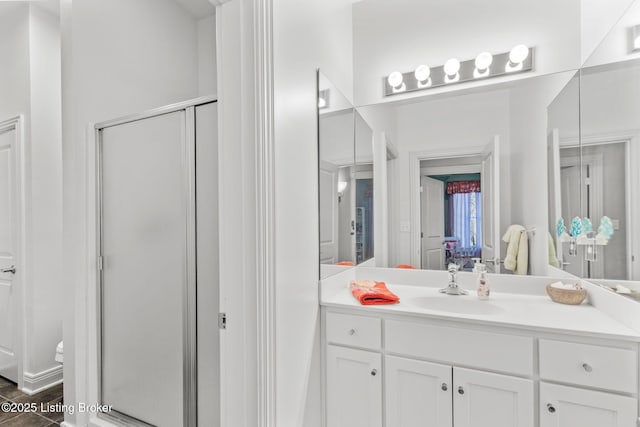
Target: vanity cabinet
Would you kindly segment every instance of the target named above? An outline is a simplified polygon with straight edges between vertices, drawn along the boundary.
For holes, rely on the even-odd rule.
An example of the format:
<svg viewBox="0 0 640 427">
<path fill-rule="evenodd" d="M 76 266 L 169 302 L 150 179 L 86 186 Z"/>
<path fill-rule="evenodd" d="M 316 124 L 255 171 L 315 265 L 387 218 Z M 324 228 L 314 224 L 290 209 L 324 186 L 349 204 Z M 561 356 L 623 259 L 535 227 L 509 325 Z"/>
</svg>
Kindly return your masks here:
<svg viewBox="0 0 640 427">
<path fill-rule="evenodd" d="M 497 374 L 393 356 L 385 356 L 385 367 L 386 426 L 402 427 L 480 427 L 533 427 L 534 390 L 533 381 Z"/>
<path fill-rule="evenodd" d="M 385 382 L 386 426 L 409 427 L 451 427 L 453 419 L 453 399 L 452 393 L 453 387 L 451 366 L 392 356 L 385 356 Z"/>
<path fill-rule="evenodd" d="M 396 315 L 361 315 L 342 310 L 324 308 L 326 427 L 545 427 L 635 427 L 638 415 L 638 345 L 615 341 L 583 339 L 588 342 L 571 342 L 572 337 L 526 331 L 485 327 Z"/>
<path fill-rule="evenodd" d="M 636 427 L 637 402 L 635 398 L 602 392 L 541 382 L 540 387 L 540 427 L 564 427 L 568 426 L 591 427 Z"/>
<path fill-rule="evenodd" d="M 327 426 L 336 427 L 382 427 L 382 371 L 381 354 L 373 352 L 330 345 L 326 348 L 326 390 Z"/>
</svg>

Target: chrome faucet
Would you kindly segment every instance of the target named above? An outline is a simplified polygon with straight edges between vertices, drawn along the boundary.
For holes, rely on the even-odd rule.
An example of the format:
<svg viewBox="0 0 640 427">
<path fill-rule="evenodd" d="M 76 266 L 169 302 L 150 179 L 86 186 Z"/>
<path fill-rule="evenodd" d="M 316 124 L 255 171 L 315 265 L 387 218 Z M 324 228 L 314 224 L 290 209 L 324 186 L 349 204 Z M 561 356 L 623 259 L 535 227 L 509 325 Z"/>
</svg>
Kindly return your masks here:
<svg viewBox="0 0 640 427">
<path fill-rule="evenodd" d="M 459 287 L 457 283 L 457 278 L 458 266 L 453 263 L 448 264 L 449 281 L 448 286 L 439 290 L 440 293 L 445 293 L 449 295 L 467 295 L 468 293 L 467 291 Z"/>
</svg>

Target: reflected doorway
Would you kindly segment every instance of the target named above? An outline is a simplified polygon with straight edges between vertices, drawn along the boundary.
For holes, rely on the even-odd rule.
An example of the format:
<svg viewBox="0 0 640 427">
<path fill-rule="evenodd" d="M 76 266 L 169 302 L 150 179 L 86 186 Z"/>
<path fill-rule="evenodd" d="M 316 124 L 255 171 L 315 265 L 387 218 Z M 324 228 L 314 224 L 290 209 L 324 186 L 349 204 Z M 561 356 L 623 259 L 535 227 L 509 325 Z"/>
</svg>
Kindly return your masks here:
<svg viewBox="0 0 640 427">
<path fill-rule="evenodd" d="M 443 270 L 451 263 L 457 264 L 460 270 L 471 271 L 475 262 L 473 258 L 482 259 L 482 212 L 481 163 L 461 164 L 455 165 L 452 161 L 467 163 L 478 161 L 472 158 L 470 159 L 444 159 L 435 161 L 429 160 L 421 162 L 420 210 L 421 240 L 421 268 L 426 269 Z"/>
</svg>

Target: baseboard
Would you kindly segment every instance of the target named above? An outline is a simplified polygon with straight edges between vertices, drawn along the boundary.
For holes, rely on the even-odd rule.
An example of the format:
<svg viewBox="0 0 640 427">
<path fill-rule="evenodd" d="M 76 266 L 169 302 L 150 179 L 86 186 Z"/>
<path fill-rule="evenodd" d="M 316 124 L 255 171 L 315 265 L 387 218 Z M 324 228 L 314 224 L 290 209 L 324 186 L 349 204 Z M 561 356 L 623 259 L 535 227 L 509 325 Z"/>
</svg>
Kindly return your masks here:
<svg viewBox="0 0 640 427">
<path fill-rule="evenodd" d="M 28 395 L 32 395 L 42 391 L 63 382 L 63 366 L 59 365 L 43 371 L 34 374 L 32 373 L 25 372 L 23 376 L 23 387 L 22 391 Z"/>
</svg>

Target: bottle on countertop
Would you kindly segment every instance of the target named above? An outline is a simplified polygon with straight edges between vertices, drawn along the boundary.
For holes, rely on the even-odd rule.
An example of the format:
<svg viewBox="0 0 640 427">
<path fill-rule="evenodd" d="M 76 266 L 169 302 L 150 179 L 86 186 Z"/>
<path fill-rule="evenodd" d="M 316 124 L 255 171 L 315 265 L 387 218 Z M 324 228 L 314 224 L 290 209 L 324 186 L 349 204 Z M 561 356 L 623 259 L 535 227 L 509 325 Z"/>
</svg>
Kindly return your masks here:
<svg viewBox="0 0 640 427">
<path fill-rule="evenodd" d="M 490 293 L 490 289 L 489 280 L 487 275 L 486 266 L 481 263 L 477 263 L 473 269 L 478 273 L 477 282 L 477 295 L 480 300 L 485 300 L 489 298 Z"/>
</svg>

